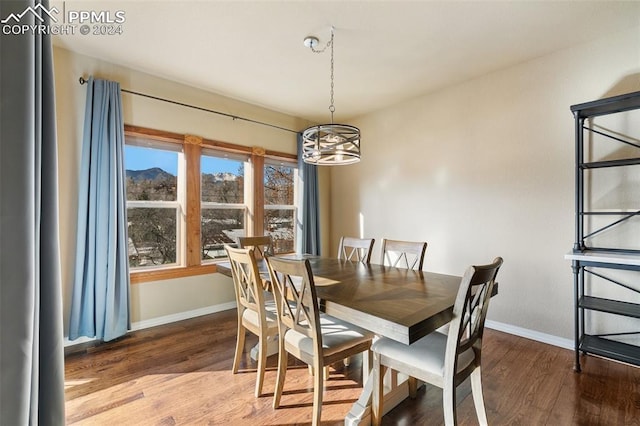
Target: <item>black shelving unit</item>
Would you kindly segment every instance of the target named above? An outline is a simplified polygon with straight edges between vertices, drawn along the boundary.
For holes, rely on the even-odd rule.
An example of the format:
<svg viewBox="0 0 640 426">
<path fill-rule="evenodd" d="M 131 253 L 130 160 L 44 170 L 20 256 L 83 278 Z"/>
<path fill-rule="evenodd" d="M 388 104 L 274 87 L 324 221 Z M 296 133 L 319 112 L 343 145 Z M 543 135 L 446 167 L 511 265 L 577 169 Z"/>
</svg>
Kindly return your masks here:
<svg viewBox="0 0 640 426">
<path fill-rule="evenodd" d="M 640 166 L 640 145 L 637 141 L 640 136 L 622 135 L 618 132 L 602 130 L 593 125 L 593 118 L 640 109 L 640 91 L 627 94 L 570 106 L 575 119 L 575 240 L 573 251 L 564 257 L 571 260 L 574 275 L 575 371 L 581 371 L 580 360 L 580 353 L 596 355 L 635 365 L 640 366 L 640 347 L 614 340 L 616 336 L 629 335 L 640 335 L 640 330 L 621 333 L 597 334 L 590 333 L 585 322 L 585 311 L 595 311 L 630 318 L 640 318 L 640 304 L 627 301 L 595 297 L 585 292 L 585 276 L 590 275 L 598 278 L 609 284 L 622 287 L 632 294 L 640 293 L 638 289 L 611 276 L 610 270 L 627 270 L 640 272 L 640 249 L 624 247 L 603 247 L 593 242 L 595 236 L 616 227 L 624 227 L 633 218 L 640 215 L 640 206 L 634 210 L 623 210 L 613 206 L 605 211 L 591 211 L 585 208 L 585 199 L 591 189 L 592 182 L 597 176 L 591 176 L 590 180 L 585 179 L 585 171 L 615 167 Z M 596 134 L 601 138 L 600 142 L 620 143 L 632 148 L 636 155 L 613 160 L 585 161 L 593 146 Z M 585 218 L 596 217 L 609 218 L 608 224 L 593 229 L 586 229 Z"/>
</svg>

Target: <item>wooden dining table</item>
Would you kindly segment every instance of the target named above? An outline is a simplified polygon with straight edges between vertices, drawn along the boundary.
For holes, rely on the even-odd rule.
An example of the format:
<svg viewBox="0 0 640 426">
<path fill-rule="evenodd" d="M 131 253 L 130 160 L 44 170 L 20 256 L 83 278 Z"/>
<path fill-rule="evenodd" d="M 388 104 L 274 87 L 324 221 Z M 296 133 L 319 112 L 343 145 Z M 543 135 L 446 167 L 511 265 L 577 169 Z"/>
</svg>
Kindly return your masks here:
<svg viewBox="0 0 640 426">
<path fill-rule="evenodd" d="M 377 335 L 393 339 L 409 345 L 451 321 L 454 303 L 462 277 L 437 273 L 385 266 L 376 264 L 368 264 L 318 256 L 289 254 L 282 257 L 309 260 L 322 310 L 328 314 L 371 331 Z M 364 417 L 369 417 L 373 381 L 365 377 L 363 393 L 345 419 L 345 424 L 360 424 Z M 231 277 L 230 263 L 223 262 L 217 265 L 217 271 Z M 259 268 L 264 280 L 268 279 L 265 265 L 262 261 Z M 393 398 L 385 397 L 385 406 L 393 404 Z M 496 285 L 493 294 L 497 293 Z M 407 396 L 403 394 L 400 400 Z"/>
</svg>

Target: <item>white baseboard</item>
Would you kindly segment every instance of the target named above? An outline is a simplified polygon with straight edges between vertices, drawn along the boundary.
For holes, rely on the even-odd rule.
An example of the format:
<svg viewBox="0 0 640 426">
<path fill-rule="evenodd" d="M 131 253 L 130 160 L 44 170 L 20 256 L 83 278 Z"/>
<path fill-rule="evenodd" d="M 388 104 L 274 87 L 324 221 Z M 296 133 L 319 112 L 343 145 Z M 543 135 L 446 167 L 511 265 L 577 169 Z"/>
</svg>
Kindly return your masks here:
<svg viewBox="0 0 640 426">
<path fill-rule="evenodd" d="M 166 324 L 201 316 L 236 308 L 236 301 L 215 305 L 197 309 L 164 316 L 136 322 L 132 322 L 130 331 L 134 331 L 153 327 Z M 94 341 L 98 339 L 86 337 L 81 337 L 71 342 L 66 336 L 64 339 L 64 346 L 66 347 Z"/>
<path fill-rule="evenodd" d="M 64 337 L 64 347 L 68 347 L 85 343 L 90 342 L 96 341 L 98 339 L 82 336 L 72 341 L 67 338 L 69 337 Z"/>
<path fill-rule="evenodd" d="M 210 314 L 236 308 L 236 301 L 222 304 L 214 305 L 189 311 L 182 312 L 132 323 L 131 326 L 131 331 L 135 331 L 179 321 L 196 317 Z"/>
<path fill-rule="evenodd" d="M 574 349 L 574 340 L 562 338 L 556 336 L 520 327 L 495 321 L 487 320 L 485 322 L 485 327 L 510 334 L 559 347 L 572 350 Z"/>
</svg>

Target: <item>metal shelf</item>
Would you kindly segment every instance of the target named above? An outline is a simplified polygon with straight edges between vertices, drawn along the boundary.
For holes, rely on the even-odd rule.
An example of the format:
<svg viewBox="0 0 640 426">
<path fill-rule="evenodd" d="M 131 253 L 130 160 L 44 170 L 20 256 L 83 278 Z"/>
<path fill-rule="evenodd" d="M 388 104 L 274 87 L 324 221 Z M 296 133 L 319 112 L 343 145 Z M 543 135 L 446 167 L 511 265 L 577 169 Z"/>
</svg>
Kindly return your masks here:
<svg viewBox="0 0 640 426">
<path fill-rule="evenodd" d="M 625 158 L 627 159 L 612 160 L 592 162 L 588 162 L 580 164 L 580 167 L 584 169 L 593 169 L 613 167 L 620 167 L 625 166 L 640 165 L 640 158 Z"/>
<path fill-rule="evenodd" d="M 640 108 L 640 91 L 602 99 L 584 103 L 578 104 L 571 106 L 571 111 L 579 118 L 585 118 L 627 111 Z"/>
<path fill-rule="evenodd" d="M 619 209 L 621 210 L 595 211 L 585 211 L 580 213 L 580 214 L 585 216 L 589 216 L 593 215 L 594 216 L 598 215 L 605 216 L 616 216 L 633 214 L 636 212 L 640 211 L 640 210 L 636 209 L 631 209 L 633 210 L 627 209 Z"/>
<path fill-rule="evenodd" d="M 608 129 L 604 131 L 599 130 L 589 119 L 594 117 L 640 109 L 640 91 L 570 106 L 575 120 L 575 215 L 575 240 L 573 252 L 564 257 L 572 261 L 574 280 L 575 363 L 574 370 L 580 371 L 580 351 L 640 366 L 640 346 L 615 341 L 605 338 L 606 334 L 595 336 L 589 333 L 589 325 L 585 318 L 585 311 L 595 311 L 632 318 L 640 319 L 640 304 L 591 296 L 585 283 L 585 275 L 594 276 L 609 285 L 615 285 L 635 293 L 640 293 L 636 287 L 623 282 L 614 276 L 602 271 L 614 269 L 640 272 L 640 249 L 619 247 L 588 247 L 596 242 L 593 237 L 612 228 L 630 223 L 630 219 L 640 217 L 640 210 L 623 212 L 619 205 L 606 205 L 612 209 L 605 211 L 586 211 L 585 202 L 595 180 L 599 177 L 599 173 L 587 173 L 586 170 L 640 165 L 640 157 L 630 157 L 619 159 L 595 161 L 584 161 L 594 153 L 593 145 L 601 142 L 614 142 L 640 149 L 637 138 Z M 604 226 L 587 231 L 588 219 L 595 216 L 608 217 Z M 598 138 L 590 138 L 594 133 L 604 138 Z M 640 334 L 633 331 L 625 334 Z"/>
<path fill-rule="evenodd" d="M 584 335 L 579 346 L 581 351 L 616 360 L 638 366 L 640 366 L 640 347 L 595 336 L 589 335 Z"/>
<path fill-rule="evenodd" d="M 580 298 L 579 305 L 581 308 L 625 316 L 627 317 L 640 318 L 640 304 L 608 299 L 589 296 L 584 296 Z"/>
</svg>

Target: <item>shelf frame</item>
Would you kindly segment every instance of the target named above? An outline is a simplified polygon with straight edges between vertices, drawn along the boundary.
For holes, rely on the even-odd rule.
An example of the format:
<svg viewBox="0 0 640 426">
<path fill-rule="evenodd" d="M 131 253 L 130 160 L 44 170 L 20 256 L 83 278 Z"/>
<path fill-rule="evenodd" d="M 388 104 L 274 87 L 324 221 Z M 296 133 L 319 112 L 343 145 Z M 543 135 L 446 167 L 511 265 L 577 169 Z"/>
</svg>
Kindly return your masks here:
<svg viewBox="0 0 640 426">
<path fill-rule="evenodd" d="M 640 304 L 617 300 L 595 297 L 585 293 L 585 275 L 591 275 L 638 294 L 640 290 L 612 278 L 603 273 L 599 269 L 612 269 L 640 271 L 640 249 L 616 247 L 599 247 L 589 246 L 589 241 L 597 235 L 614 227 L 627 224 L 630 219 L 640 216 L 640 210 L 593 212 L 585 210 L 585 171 L 617 167 L 640 166 L 640 156 L 609 160 L 585 161 L 585 134 L 597 134 L 617 143 L 621 143 L 640 150 L 640 145 L 637 139 L 617 134 L 612 134 L 593 128 L 592 122 L 586 127 L 585 122 L 595 117 L 640 109 L 640 91 L 574 105 L 569 108 L 574 115 L 575 149 L 575 239 L 573 249 L 565 258 L 572 261 L 572 267 L 574 278 L 574 324 L 575 356 L 574 371 L 581 372 L 580 353 L 588 353 L 640 366 L 640 347 L 607 338 L 621 335 L 640 334 L 636 332 L 594 335 L 586 332 L 585 311 L 596 311 L 608 314 L 640 319 Z M 612 216 L 604 226 L 585 232 L 585 216 Z"/>
<path fill-rule="evenodd" d="M 631 110 L 640 109 L 640 91 L 626 94 L 573 105 L 570 108 L 571 110 L 577 118 L 587 118 L 623 112 Z"/>
</svg>

